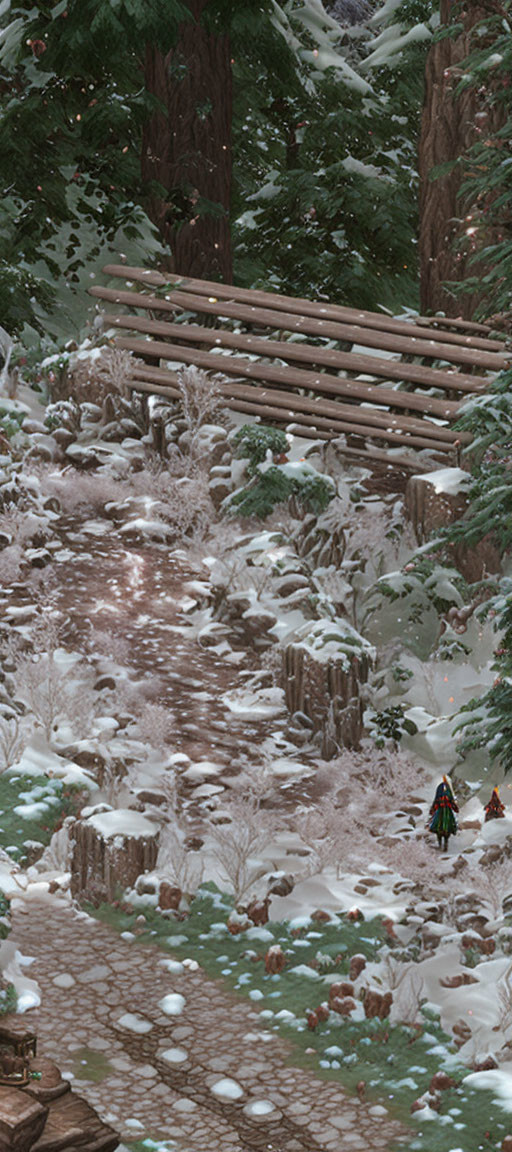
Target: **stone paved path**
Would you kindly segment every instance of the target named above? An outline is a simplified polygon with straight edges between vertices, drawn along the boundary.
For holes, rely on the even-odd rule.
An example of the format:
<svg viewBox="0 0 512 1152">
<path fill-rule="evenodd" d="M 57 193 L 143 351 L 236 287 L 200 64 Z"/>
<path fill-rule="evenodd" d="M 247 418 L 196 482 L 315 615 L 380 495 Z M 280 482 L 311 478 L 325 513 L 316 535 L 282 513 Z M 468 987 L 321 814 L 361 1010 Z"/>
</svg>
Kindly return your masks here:
<svg viewBox="0 0 512 1152">
<path fill-rule="evenodd" d="M 286 1063 L 290 1051 L 285 1040 L 264 1029 L 254 1006 L 233 996 L 199 970 L 173 963 L 156 948 L 130 942 L 67 904 L 56 901 L 27 904 L 26 912 L 14 911 L 12 939 L 24 955 L 36 957 L 28 972 L 41 985 L 42 1005 L 27 1015 L 27 1022 L 38 1032 L 40 1053 L 56 1060 L 64 1075 L 74 1073 L 74 1087 L 96 1108 L 102 1118 L 116 1127 L 124 1141 L 148 1138 L 166 1139 L 177 1152 L 377 1152 L 398 1139 L 407 1148 L 411 1136 L 378 1105 L 367 1105 L 345 1094 L 336 1083 L 318 1080 L 308 1071 L 296 1069 Z M 230 1077 L 244 1090 L 238 1099 L 228 1099 L 215 1093 L 215 1084 Z M 168 1013 L 182 1007 L 178 1015 Z"/>
</svg>

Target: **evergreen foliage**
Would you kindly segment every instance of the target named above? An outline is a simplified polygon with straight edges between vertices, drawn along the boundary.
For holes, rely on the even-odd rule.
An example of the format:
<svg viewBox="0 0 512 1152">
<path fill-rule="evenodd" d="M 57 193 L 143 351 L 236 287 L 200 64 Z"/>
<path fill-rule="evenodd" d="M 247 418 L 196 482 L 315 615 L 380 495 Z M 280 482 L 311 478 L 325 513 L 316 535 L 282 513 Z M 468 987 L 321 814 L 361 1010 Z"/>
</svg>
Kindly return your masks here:
<svg viewBox="0 0 512 1152">
<path fill-rule="evenodd" d="M 317 295 L 373 309 L 378 303 L 396 309 L 406 299 L 412 305 L 417 299 L 417 188 L 416 153 L 422 97 L 424 61 L 437 5 L 425 0 L 408 1 L 384 7 L 372 20 L 379 33 L 374 39 L 368 26 L 348 36 L 328 25 L 308 29 L 311 47 L 300 48 L 305 32 L 297 25 L 306 5 L 295 14 L 294 5 L 284 5 L 298 48 L 298 68 L 295 85 L 282 81 L 280 72 L 254 85 L 254 72 L 245 66 L 235 71 L 235 89 L 239 94 L 236 141 L 239 177 L 234 206 L 235 265 L 241 282 L 293 295 L 310 295 L 313 284 Z M 420 36 L 407 39 L 418 26 L 424 30 Z"/>
<path fill-rule="evenodd" d="M 228 510 L 244 517 L 255 517 L 262 520 L 271 513 L 276 505 L 285 502 L 293 496 L 305 510 L 318 513 L 324 510 L 335 494 L 334 488 L 322 477 L 306 474 L 302 476 L 290 476 L 279 467 L 273 466 L 265 470 L 254 474 L 248 485 L 230 497 L 227 502 Z"/>
<path fill-rule="evenodd" d="M 471 549 L 491 533 L 502 554 L 509 552 L 512 545 L 512 369 L 500 374 L 485 394 L 467 401 L 457 427 L 473 434 L 470 450 L 472 461 L 472 477 L 468 492 L 468 509 L 463 517 L 439 533 L 436 540 L 427 545 L 428 553 L 421 549 L 394 582 L 387 577 L 376 585 L 379 591 L 394 598 L 412 590 L 412 582 L 426 574 L 425 591 L 430 586 L 431 601 L 439 612 L 444 612 L 451 604 L 468 603 L 478 587 L 470 588 L 460 574 L 451 567 L 450 554 L 456 544 Z M 478 614 L 490 618 L 500 638 L 492 668 L 496 675 L 494 683 L 481 698 L 474 698 L 462 708 L 455 731 L 462 733 L 459 748 L 462 754 L 472 749 L 485 748 L 493 761 L 497 761 L 506 773 L 512 768 L 512 583 L 509 577 L 502 576 L 483 581 L 483 589 L 488 597 Z M 453 598 L 447 594 L 451 585 Z"/>
<path fill-rule="evenodd" d="M 472 32 L 472 48 L 455 92 L 456 97 L 468 89 L 475 89 L 481 98 L 481 112 L 476 116 L 475 131 L 477 140 L 466 156 L 460 158 L 463 174 L 460 197 L 462 216 L 466 211 L 467 230 L 461 246 L 472 254 L 468 264 L 483 264 L 487 271 L 465 279 L 462 284 L 450 283 L 450 289 L 459 294 L 477 291 L 482 298 L 476 315 L 486 318 L 493 312 L 508 313 L 512 307 L 512 215 L 510 211 L 511 184 L 512 104 L 512 0 L 501 0 L 498 4 L 488 4 L 489 11 Z M 500 115 L 495 120 L 502 125 L 496 129 L 491 129 L 493 108 L 499 109 Z"/>
<path fill-rule="evenodd" d="M 167 41 L 176 31 L 178 21 L 187 11 L 179 0 L 106 2 L 102 0 L 72 0 L 67 4 L 42 5 L 28 10 L 22 5 L 2 5 L 0 12 L 0 103 L 2 122 L 0 141 L 0 170 L 3 176 L 0 240 L 0 286 L 3 326 L 18 333 L 26 321 L 41 331 L 51 329 L 50 312 L 59 287 L 65 284 L 68 298 L 75 285 L 85 292 L 81 271 L 89 271 L 106 257 L 105 244 L 117 242 L 122 246 L 143 238 L 151 252 L 156 246 L 141 205 L 140 156 L 140 131 L 151 107 L 141 81 L 138 47 L 149 36 L 157 36 L 156 20 L 160 13 L 160 40 L 165 26 Z"/>
<path fill-rule="evenodd" d="M 238 282 L 306 295 L 310 292 L 371 307 L 414 302 L 416 207 L 415 149 L 421 100 L 423 61 L 436 5 L 428 0 L 383 5 L 368 24 L 346 29 L 313 0 L 263 0 L 253 7 L 228 0 L 210 0 L 203 17 L 212 33 L 230 31 L 234 86 L 234 179 L 233 210 L 236 276 Z M 161 243 L 144 210 L 146 191 L 140 176 L 141 128 L 156 105 L 142 84 L 144 44 L 153 43 L 166 52 L 175 41 L 180 23 L 190 15 L 185 0 L 62 0 L 30 7 L 7 0 L 0 5 L 0 170 L 3 174 L 0 223 L 0 301 L 3 326 L 28 340 L 32 329 L 56 335 L 77 335 L 87 310 L 84 290 L 105 261 L 124 253 L 129 263 L 147 263 L 164 255 Z M 408 34 L 421 26 L 425 33 L 408 39 Z M 386 53 L 378 47 L 384 34 Z"/>
<path fill-rule="evenodd" d="M 272 456 L 286 453 L 289 445 L 286 435 L 282 430 L 259 424 L 243 425 L 237 432 L 233 438 L 233 443 L 236 447 L 236 457 L 248 459 L 247 474 L 252 477 L 258 470 L 258 465 L 266 460 L 269 452 Z"/>
<path fill-rule="evenodd" d="M 507 551 L 512 544 L 512 369 L 501 372 L 485 394 L 470 399 L 464 406 L 463 414 L 457 424 L 456 428 L 472 433 L 471 455 L 474 460 L 471 485 L 468 492 L 469 507 L 465 517 L 449 528 L 445 534 L 451 544 L 462 542 L 468 547 L 473 547 L 491 531 L 502 552 Z"/>
</svg>

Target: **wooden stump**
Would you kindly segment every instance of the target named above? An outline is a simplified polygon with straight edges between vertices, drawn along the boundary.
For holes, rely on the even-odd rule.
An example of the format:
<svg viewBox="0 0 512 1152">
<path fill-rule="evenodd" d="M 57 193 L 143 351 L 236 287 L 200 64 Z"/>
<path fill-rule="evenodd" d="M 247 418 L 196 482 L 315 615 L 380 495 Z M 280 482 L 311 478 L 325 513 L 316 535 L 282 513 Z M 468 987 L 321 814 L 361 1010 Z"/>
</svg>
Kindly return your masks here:
<svg viewBox="0 0 512 1152">
<path fill-rule="evenodd" d="M 458 468 L 448 468 L 429 473 L 411 476 L 407 484 L 405 498 L 405 510 L 415 532 L 419 544 L 423 544 L 432 535 L 441 528 L 461 518 L 468 505 L 465 477 L 469 480 L 469 475 Z"/>
<path fill-rule="evenodd" d="M 363 731 L 363 708 L 360 696 L 360 686 L 368 679 L 368 659 L 364 656 L 352 659 L 349 666 L 341 659 L 317 660 L 301 646 L 292 644 L 287 646 L 283 653 L 282 685 L 284 689 L 287 707 L 292 713 L 301 712 L 311 720 L 314 732 L 323 731 L 322 755 L 327 759 L 332 758 L 340 746 L 357 748 Z"/>
<path fill-rule="evenodd" d="M 93 814 L 85 819 L 76 821 L 73 827 L 74 839 L 71 868 L 71 892 L 73 896 L 88 895 L 96 899 L 112 900 L 117 890 L 133 886 L 138 876 L 154 869 L 157 861 L 159 829 L 140 813 L 129 809 L 123 810 L 119 809 Z"/>
</svg>

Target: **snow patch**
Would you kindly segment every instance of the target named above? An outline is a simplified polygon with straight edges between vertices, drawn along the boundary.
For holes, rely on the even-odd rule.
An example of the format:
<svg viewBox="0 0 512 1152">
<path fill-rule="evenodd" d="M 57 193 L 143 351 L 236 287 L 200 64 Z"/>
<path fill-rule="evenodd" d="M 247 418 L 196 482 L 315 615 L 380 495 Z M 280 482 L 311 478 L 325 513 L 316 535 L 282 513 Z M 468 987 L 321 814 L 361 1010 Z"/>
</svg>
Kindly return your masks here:
<svg viewBox="0 0 512 1152">
<path fill-rule="evenodd" d="M 178 993 L 170 993 L 161 999 L 158 1004 L 159 1009 L 166 1015 L 173 1016 L 181 1015 L 186 1002 L 185 997 Z"/>
</svg>

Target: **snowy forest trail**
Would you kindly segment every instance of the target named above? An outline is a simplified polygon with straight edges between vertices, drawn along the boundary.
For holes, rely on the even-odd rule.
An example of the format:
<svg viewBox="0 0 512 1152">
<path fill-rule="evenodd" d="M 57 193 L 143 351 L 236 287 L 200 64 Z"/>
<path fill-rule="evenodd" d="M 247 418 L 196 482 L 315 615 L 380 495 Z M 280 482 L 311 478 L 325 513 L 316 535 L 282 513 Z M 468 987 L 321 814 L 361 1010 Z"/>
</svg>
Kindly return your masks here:
<svg viewBox="0 0 512 1152">
<path fill-rule="evenodd" d="M 293 1053 L 284 1039 L 263 1028 L 253 1004 L 234 997 L 198 968 L 174 964 L 155 947 L 124 940 L 110 929 L 64 903 L 47 900 L 26 904 L 26 914 L 14 911 L 12 937 L 25 957 L 36 957 L 29 970 L 42 988 L 42 1006 L 30 1011 L 27 1021 L 37 1033 L 40 1053 L 56 1060 L 64 1076 L 73 1074 L 73 1085 L 126 1140 L 162 1139 L 173 1152 L 298 1152 L 379 1152 L 410 1138 L 399 1123 L 389 1119 L 382 1108 L 347 1096 L 336 1082 L 317 1079 L 310 1071 L 292 1067 Z M 238 1089 L 220 1083 L 233 1080 Z"/>
<path fill-rule="evenodd" d="M 199 641 L 185 612 L 197 602 L 187 586 L 202 575 L 166 546 L 142 539 L 136 545 L 125 544 L 106 519 L 71 524 L 57 530 L 63 549 L 54 556 L 59 562 L 50 589 L 50 600 L 63 615 L 62 637 L 67 646 L 80 651 L 91 650 L 92 628 L 96 636 L 104 631 L 108 637 L 104 655 L 116 661 L 116 647 L 123 648 L 121 659 L 141 697 L 167 708 L 174 721 L 172 740 L 174 748 L 194 762 L 203 760 L 216 762 L 227 775 L 238 771 L 240 760 L 254 752 L 276 725 L 272 718 L 229 707 L 225 696 L 242 691 L 249 677 L 260 670 L 256 653 L 250 647 L 218 654 L 219 637 Z M 31 605 L 33 593 L 19 585 L 0 594 L 0 606 L 10 612 Z M 123 708 L 120 699 L 113 706 Z"/>
</svg>

